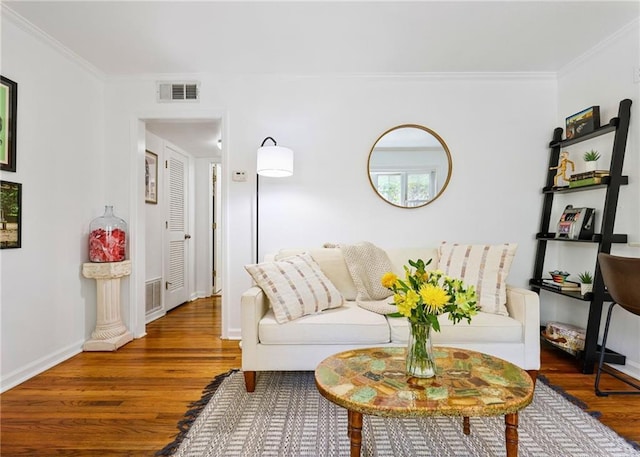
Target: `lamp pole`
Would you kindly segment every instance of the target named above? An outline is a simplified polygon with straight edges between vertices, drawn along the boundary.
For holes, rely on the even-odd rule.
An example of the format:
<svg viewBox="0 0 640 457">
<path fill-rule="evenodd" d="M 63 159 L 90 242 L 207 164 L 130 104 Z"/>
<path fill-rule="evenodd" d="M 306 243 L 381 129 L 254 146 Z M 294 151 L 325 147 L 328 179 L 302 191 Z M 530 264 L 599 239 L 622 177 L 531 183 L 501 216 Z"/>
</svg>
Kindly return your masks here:
<svg viewBox="0 0 640 457">
<path fill-rule="evenodd" d="M 259 263 L 259 205 L 259 189 L 260 175 L 271 177 L 284 177 L 293 175 L 293 150 L 283 147 L 277 146 L 277 142 L 271 137 L 266 137 L 257 152 L 256 198 L 256 238 L 255 242 L 256 250 L 256 263 Z M 265 146 L 265 143 L 269 140 L 273 142 L 273 146 Z"/>
</svg>

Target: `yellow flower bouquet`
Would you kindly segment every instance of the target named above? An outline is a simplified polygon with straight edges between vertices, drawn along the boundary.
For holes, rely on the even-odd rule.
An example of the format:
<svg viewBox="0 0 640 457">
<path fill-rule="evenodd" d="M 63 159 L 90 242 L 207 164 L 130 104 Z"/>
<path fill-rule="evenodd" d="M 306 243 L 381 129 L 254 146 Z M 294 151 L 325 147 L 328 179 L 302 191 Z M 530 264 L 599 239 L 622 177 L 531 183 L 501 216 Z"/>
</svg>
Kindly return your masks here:
<svg viewBox="0 0 640 457">
<path fill-rule="evenodd" d="M 405 275 L 404 281 L 392 272 L 385 273 L 381 279 L 381 284 L 393 292 L 393 300 L 399 312 L 389 315 L 395 317 L 403 316 L 408 318 L 411 329 L 407 357 L 407 370 L 411 375 L 419 377 L 431 377 L 435 375 L 435 366 L 431 352 L 430 330 L 440 331 L 438 316 L 448 312 L 448 317 L 455 325 L 463 319 L 470 322 L 472 316 L 478 312 L 476 291 L 473 286 L 465 286 L 462 280 L 447 276 L 440 270 L 427 271 L 425 268 L 431 263 L 431 259 L 426 263 L 421 259 L 408 261 L 409 267 L 404 265 Z"/>
</svg>

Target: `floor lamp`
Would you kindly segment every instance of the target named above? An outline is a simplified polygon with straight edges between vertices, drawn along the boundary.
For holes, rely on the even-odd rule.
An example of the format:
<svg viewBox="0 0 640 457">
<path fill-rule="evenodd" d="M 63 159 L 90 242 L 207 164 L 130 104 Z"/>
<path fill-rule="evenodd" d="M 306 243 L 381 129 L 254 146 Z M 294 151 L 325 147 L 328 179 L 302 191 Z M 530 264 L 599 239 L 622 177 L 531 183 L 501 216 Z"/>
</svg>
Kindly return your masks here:
<svg viewBox="0 0 640 457">
<path fill-rule="evenodd" d="M 288 148 L 278 146 L 275 140 L 271 137 L 266 137 L 257 152 L 257 166 L 256 189 L 256 263 L 259 263 L 259 186 L 260 176 L 271 177 L 285 177 L 293 175 L 293 151 Z M 270 140 L 274 144 L 265 146 L 265 143 Z"/>
</svg>

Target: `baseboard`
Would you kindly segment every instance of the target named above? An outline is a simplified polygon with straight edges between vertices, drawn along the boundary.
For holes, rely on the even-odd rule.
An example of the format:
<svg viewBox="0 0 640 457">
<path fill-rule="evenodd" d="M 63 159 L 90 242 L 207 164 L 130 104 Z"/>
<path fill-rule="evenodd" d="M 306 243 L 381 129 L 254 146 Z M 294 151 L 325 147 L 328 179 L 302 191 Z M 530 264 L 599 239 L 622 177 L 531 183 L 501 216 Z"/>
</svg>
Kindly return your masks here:
<svg viewBox="0 0 640 457">
<path fill-rule="evenodd" d="M 145 324 L 148 324 L 153 321 L 157 319 L 166 315 L 166 311 L 162 308 L 161 309 L 145 315 Z"/>
<path fill-rule="evenodd" d="M 82 345 L 86 341 L 82 340 L 58 351 L 50 355 L 37 360 L 0 378 L 0 394 L 20 384 L 37 375 L 82 352 Z"/>
<path fill-rule="evenodd" d="M 625 365 L 619 365 L 608 363 L 607 365 L 640 381 L 640 364 L 634 361 L 630 361 L 627 357 Z"/>
<path fill-rule="evenodd" d="M 233 340 L 240 340 L 242 339 L 241 330 L 240 328 L 236 328 L 234 329 L 229 329 L 224 337 L 224 339 Z"/>
</svg>

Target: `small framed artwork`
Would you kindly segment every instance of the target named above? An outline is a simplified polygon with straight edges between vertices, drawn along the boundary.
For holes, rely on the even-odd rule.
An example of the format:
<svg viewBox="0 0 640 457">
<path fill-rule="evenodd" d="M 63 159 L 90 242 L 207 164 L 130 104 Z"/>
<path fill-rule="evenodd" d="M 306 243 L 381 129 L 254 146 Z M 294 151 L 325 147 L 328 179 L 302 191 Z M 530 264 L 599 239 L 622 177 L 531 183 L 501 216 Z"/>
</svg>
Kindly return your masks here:
<svg viewBox="0 0 640 457">
<path fill-rule="evenodd" d="M 0 169 L 12 172 L 16 172 L 16 138 L 17 108 L 17 91 L 18 87 L 17 83 L 0 75 Z"/>
<path fill-rule="evenodd" d="M 5 181 L 0 181 L 0 249 L 17 248 L 21 248 L 21 202 L 22 184 Z"/>
<path fill-rule="evenodd" d="M 591 132 L 600 127 L 600 123 L 599 106 L 593 106 L 566 118 L 566 139 L 576 138 Z"/>
<path fill-rule="evenodd" d="M 158 175 L 158 156 L 154 153 L 147 150 L 145 154 L 145 203 L 157 204 Z"/>
</svg>

